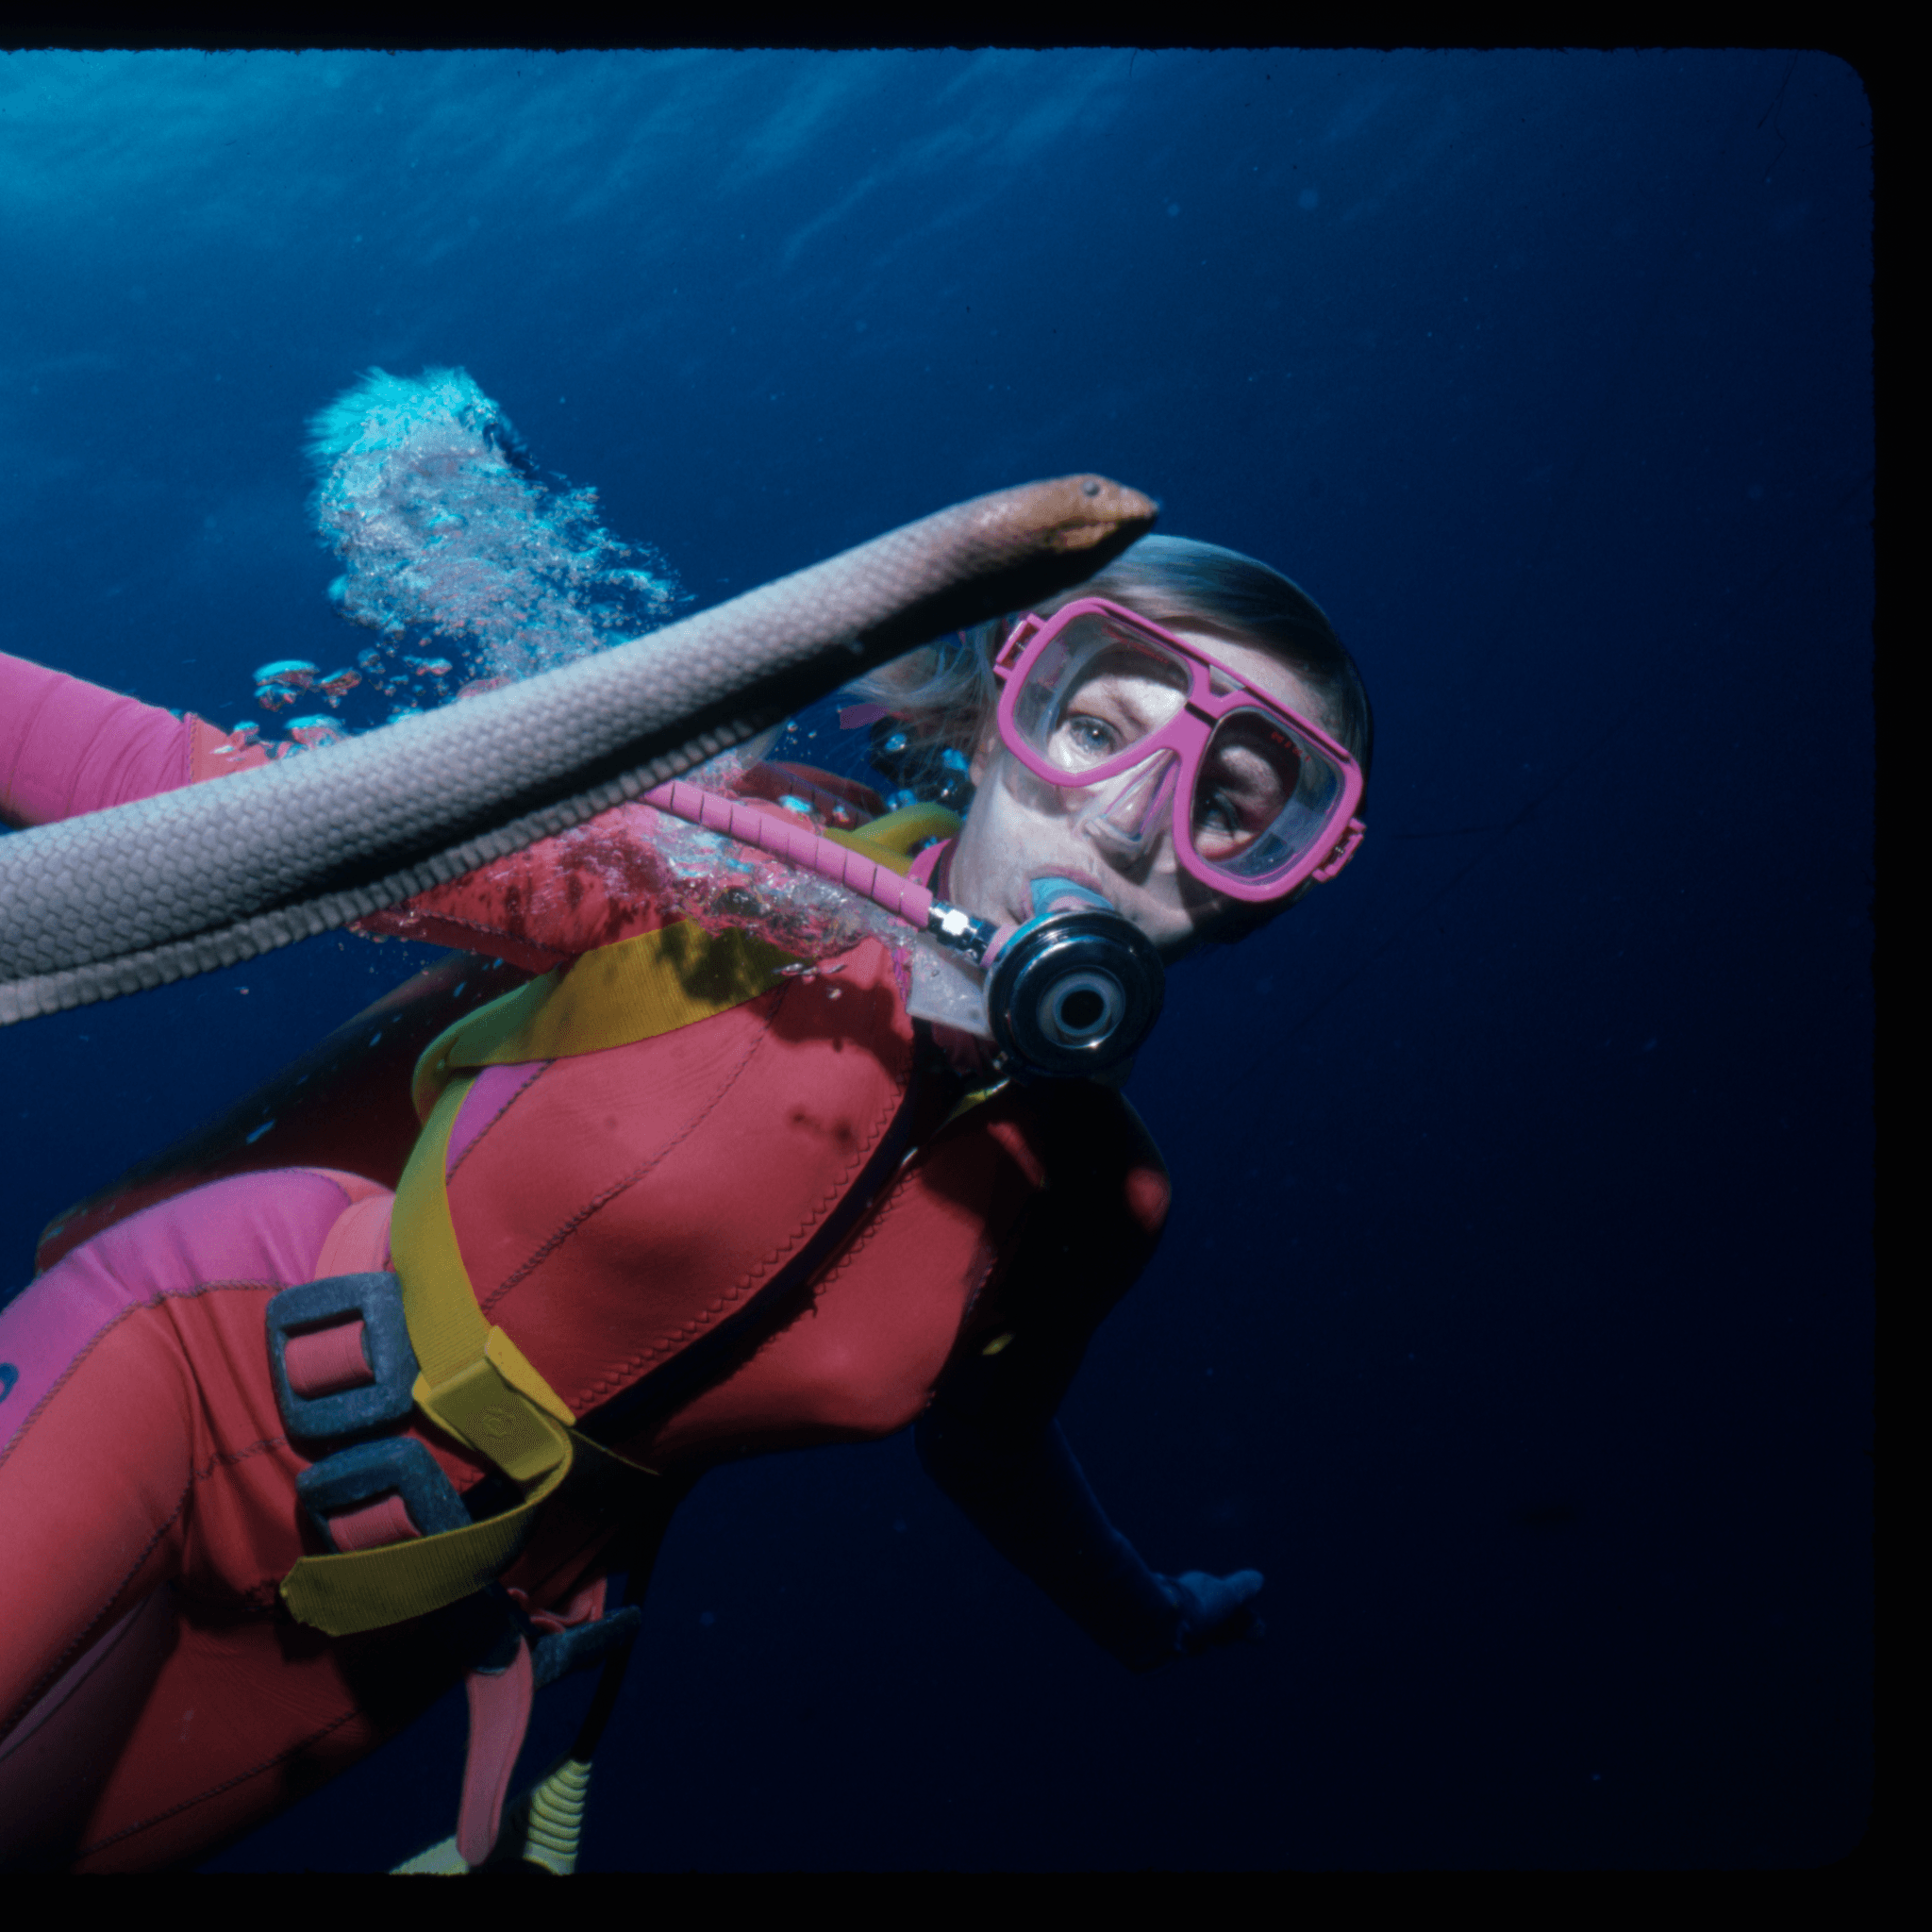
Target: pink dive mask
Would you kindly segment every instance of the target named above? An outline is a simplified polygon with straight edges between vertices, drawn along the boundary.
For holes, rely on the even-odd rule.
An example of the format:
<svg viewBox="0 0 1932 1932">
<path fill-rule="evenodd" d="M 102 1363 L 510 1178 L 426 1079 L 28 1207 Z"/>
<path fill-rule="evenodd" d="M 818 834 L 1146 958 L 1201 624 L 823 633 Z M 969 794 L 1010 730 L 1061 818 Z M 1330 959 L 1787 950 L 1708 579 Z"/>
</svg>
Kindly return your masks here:
<svg viewBox="0 0 1932 1932">
<path fill-rule="evenodd" d="M 1112 602 L 1091 597 L 1071 604 L 1045 619 L 1030 614 L 1014 626 L 993 663 L 1002 689 L 996 717 L 1004 744 L 1027 771 L 1060 789 L 1094 793 L 1079 815 L 1083 832 L 1129 863 L 1168 822 L 1178 860 L 1198 880 L 1225 896 L 1255 903 L 1284 897 L 1307 880 L 1332 880 L 1352 857 L 1365 827 L 1354 815 L 1363 790 L 1362 773 L 1343 745 L 1198 647 Z"/>
</svg>

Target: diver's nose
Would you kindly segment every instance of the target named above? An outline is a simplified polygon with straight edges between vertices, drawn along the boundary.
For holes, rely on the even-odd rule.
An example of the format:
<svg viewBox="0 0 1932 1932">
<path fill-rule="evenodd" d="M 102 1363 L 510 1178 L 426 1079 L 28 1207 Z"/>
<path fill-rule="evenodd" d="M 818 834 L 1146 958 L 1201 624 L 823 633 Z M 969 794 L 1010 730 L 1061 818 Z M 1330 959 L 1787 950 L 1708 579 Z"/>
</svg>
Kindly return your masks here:
<svg viewBox="0 0 1932 1932">
<path fill-rule="evenodd" d="M 1124 865 L 1140 861 L 1155 842 L 1171 808 L 1179 762 L 1177 753 L 1166 748 L 1110 787 L 1097 789 L 1091 802 L 1080 815 L 1079 827 L 1105 854 Z"/>
</svg>

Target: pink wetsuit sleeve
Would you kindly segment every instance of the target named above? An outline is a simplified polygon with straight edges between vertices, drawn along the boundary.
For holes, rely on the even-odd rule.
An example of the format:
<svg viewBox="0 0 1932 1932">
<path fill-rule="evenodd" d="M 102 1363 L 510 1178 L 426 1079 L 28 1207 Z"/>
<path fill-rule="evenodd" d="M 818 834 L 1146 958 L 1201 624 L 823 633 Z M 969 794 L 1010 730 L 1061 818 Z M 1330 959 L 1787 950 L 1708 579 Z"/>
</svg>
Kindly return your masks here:
<svg viewBox="0 0 1932 1932">
<path fill-rule="evenodd" d="M 266 754 L 258 746 L 244 747 L 198 718 L 179 716 L 0 652 L 0 820 L 17 828 L 43 824 L 120 805 L 266 761 Z"/>
</svg>

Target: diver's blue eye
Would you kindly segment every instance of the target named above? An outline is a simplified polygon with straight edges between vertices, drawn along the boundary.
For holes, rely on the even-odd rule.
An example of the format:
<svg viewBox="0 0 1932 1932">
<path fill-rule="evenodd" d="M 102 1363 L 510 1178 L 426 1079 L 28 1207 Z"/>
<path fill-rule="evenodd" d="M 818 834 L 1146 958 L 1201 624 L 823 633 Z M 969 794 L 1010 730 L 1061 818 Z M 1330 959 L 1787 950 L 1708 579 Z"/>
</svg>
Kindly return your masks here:
<svg viewBox="0 0 1932 1932">
<path fill-rule="evenodd" d="M 1055 733 L 1056 747 L 1061 755 L 1058 762 L 1089 765 L 1101 762 L 1114 751 L 1120 741 L 1119 734 L 1110 724 L 1091 713 L 1081 713 L 1063 718 Z"/>
</svg>

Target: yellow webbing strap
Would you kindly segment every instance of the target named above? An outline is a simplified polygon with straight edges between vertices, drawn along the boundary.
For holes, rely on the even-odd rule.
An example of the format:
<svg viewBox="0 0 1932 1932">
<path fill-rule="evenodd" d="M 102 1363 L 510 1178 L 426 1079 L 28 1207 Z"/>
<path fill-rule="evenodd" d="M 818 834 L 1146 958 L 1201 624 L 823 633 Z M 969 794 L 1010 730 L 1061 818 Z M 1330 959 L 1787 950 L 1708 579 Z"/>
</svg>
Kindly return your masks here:
<svg viewBox="0 0 1932 1932">
<path fill-rule="evenodd" d="M 659 1035 L 740 1005 L 764 991 L 792 957 L 735 928 L 712 937 L 690 921 L 598 950 L 481 1008 L 441 1034 L 419 1060 L 413 1091 L 425 1123 L 397 1188 L 390 1244 L 420 1373 L 412 1392 L 422 1413 L 525 1487 L 515 1507 L 464 1528 L 373 1549 L 300 1558 L 281 1584 L 282 1596 L 295 1618 L 337 1637 L 379 1628 L 458 1601 L 491 1581 L 520 1551 L 541 1508 L 578 1462 L 589 1460 L 638 1469 L 569 1428 L 575 1417 L 505 1333 L 484 1320 L 463 1262 L 448 1204 L 445 1177 L 448 1140 L 477 1067 L 579 1055 Z"/>
<path fill-rule="evenodd" d="M 419 1117 L 426 1120 L 445 1081 L 458 1069 L 571 1057 L 653 1038 L 739 1006 L 772 988 L 783 967 L 798 963 L 795 957 L 736 927 L 713 935 L 688 920 L 589 953 L 566 967 L 556 969 L 459 1020 L 432 1041 L 418 1061 L 411 1091 Z"/>
<path fill-rule="evenodd" d="M 422 1372 L 414 1388 L 417 1403 L 432 1420 L 525 1486 L 525 1497 L 513 1509 L 460 1529 L 372 1549 L 301 1558 L 283 1580 L 280 1593 L 296 1619 L 336 1637 L 375 1629 L 452 1604 L 484 1586 L 517 1555 L 533 1525 L 536 1512 L 568 1475 L 573 1460 L 572 1413 L 502 1332 L 484 1322 L 458 1249 L 442 1178 L 449 1135 L 470 1080 L 450 1085 L 418 1141 L 398 1188 L 391 1225 L 391 1251 L 404 1289 L 405 1316 Z"/>
</svg>

